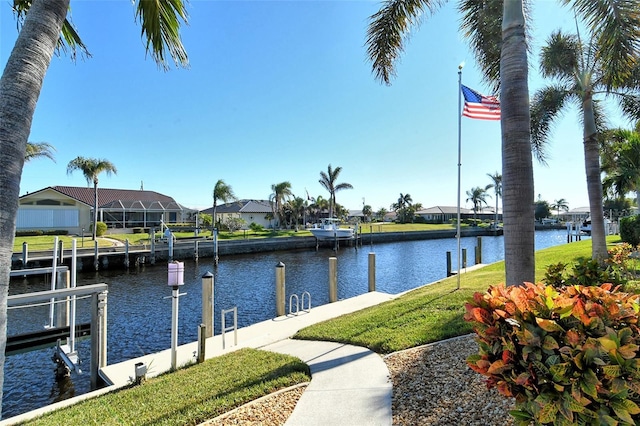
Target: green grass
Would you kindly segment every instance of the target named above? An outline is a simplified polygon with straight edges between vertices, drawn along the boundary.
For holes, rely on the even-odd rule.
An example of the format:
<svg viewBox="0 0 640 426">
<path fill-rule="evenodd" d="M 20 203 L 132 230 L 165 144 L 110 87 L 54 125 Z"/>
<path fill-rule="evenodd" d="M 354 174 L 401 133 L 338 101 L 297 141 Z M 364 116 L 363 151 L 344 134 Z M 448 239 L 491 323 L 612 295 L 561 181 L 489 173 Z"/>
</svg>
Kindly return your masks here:
<svg viewBox="0 0 640 426">
<path fill-rule="evenodd" d="M 42 236 L 15 237 L 13 248 L 13 252 L 22 252 L 23 243 L 26 242 L 28 245 L 28 249 L 30 252 L 35 251 L 53 250 L 55 236 L 45 235 Z M 77 247 L 80 248 L 82 244 L 82 237 L 63 235 L 58 237 L 58 240 L 62 242 L 65 250 L 71 248 L 73 239 L 77 239 Z M 84 247 L 86 248 L 95 246 L 91 238 L 91 235 L 84 237 Z M 106 240 L 98 239 L 99 245 L 103 247 L 112 245 L 112 243 Z"/>
<path fill-rule="evenodd" d="M 229 411 L 243 404 L 280 389 L 310 380 L 308 367 L 296 358 L 270 352 L 251 349 L 243 349 L 183 369 L 148 380 L 143 385 L 131 387 L 88 400 L 43 416 L 24 424 L 51 425 L 75 424 L 126 425 L 195 425 Z"/>
<path fill-rule="evenodd" d="M 378 353 L 389 353 L 469 333 L 473 328 L 462 319 L 465 312 L 464 303 L 476 292 L 485 292 L 489 286 L 504 283 L 504 261 L 470 272 L 460 275 L 460 289 L 457 289 L 457 277 L 453 276 L 442 280 L 435 284 L 419 288 L 391 301 L 302 329 L 295 337 L 301 339 L 326 340 L 364 346 Z M 547 265 L 560 262 L 569 263 L 591 256 L 591 240 L 586 240 L 553 247 L 536 252 L 536 281 L 542 280 Z M 608 243 L 620 242 L 618 236 L 608 237 Z"/>
</svg>

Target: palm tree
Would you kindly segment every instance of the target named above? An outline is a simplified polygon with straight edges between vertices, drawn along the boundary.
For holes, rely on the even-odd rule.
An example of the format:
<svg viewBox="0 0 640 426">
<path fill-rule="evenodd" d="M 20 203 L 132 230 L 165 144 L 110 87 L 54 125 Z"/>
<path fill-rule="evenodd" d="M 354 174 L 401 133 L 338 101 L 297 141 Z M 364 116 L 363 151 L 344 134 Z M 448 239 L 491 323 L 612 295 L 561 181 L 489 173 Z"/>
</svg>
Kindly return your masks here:
<svg viewBox="0 0 640 426">
<path fill-rule="evenodd" d="M 467 198 L 466 201 L 469 202 L 470 200 L 473 205 L 474 219 L 476 219 L 477 211 L 481 209 L 483 205 L 487 205 L 486 197 L 489 196 L 487 191 L 491 186 L 489 185 L 484 188 L 479 187 L 475 187 L 470 190 L 466 191 Z"/>
<path fill-rule="evenodd" d="M 382 207 L 377 211 L 376 211 L 375 215 L 377 219 L 377 220 L 384 221 L 384 219 L 388 212 L 386 208 Z"/>
<path fill-rule="evenodd" d="M 287 200 L 293 196 L 291 189 L 291 183 L 287 181 L 271 185 L 272 194 L 270 196 L 269 201 L 273 203 L 273 209 L 274 217 L 279 217 L 278 228 L 284 222 L 283 205 Z"/>
<path fill-rule="evenodd" d="M 334 208 L 336 205 L 336 192 L 340 190 L 347 189 L 351 189 L 354 187 L 348 183 L 336 183 L 338 177 L 343 167 L 337 167 L 333 170 L 331 164 L 329 164 L 328 167 L 327 172 L 321 171 L 320 174 L 321 178 L 318 182 L 330 193 L 329 204 L 329 217 L 333 217 Z"/>
<path fill-rule="evenodd" d="M 462 32 L 468 37 L 486 81 L 500 88 L 502 144 L 503 210 L 506 285 L 517 285 L 535 279 L 534 241 L 535 219 L 533 210 L 534 198 L 528 79 L 527 37 L 524 0 L 494 1 L 474 1 L 460 0 L 459 9 L 463 15 L 461 20 Z M 387 0 L 376 14 L 372 15 L 367 34 L 367 51 L 375 77 L 388 85 L 395 74 L 395 64 L 403 51 L 408 34 L 447 1 L 433 0 Z M 615 1 L 601 2 L 590 0 L 560 1 L 565 5 L 570 4 L 574 9 L 577 17 L 583 18 L 600 43 L 599 55 L 613 63 L 622 63 L 620 78 L 634 61 L 636 42 L 640 38 L 637 33 L 636 2 Z M 628 106 L 640 112 L 640 101 L 629 97 Z"/>
<path fill-rule="evenodd" d="M 557 211 L 558 219 L 559 221 L 560 211 L 568 211 L 569 207 L 568 202 L 563 198 L 562 198 L 558 200 L 554 200 L 554 202 L 551 206 L 551 208 L 556 210 Z"/>
<path fill-rule="evenodd" d="M 93 226 L 92 237 L 95 241 L 97 232 L 98 212 L 98 175 L 103 172 L 106 172 L 108 176 L 112 173 L 116 174 L 117 172 L 116 167 L 109 161 L 102 159 L 85 158 L 80 156 L 69 162 L 67 169 L 67 173 L 70 174 L 77 170 L 81 170 L 89 186 L 92 182 L 94 187 Z"/>
<path fill-rule="evenodd" d="M 287 209 L 290 213 L 291 219 L 295 224 L 295 230 L 298 232 L 300 219 L 304 214 L 306 200 L 301 197 L 295 197 L 287 203 Z"/>
<path fill-rule="evenodd" d="M 362 211 L 363 217 L 365 222 L 369 222 L 373 213 L 372 207 L 369 205 L 364 205 Z"/>
<path fill-rule="evenodd" d="M 39 143 L 31 142 L 27 142 L 26 149 L 26 153 L 24 159 L 25 163 L 37 158 L 45 157 L 50 159 L 55 162 L 55 159 L 53 153 L 56 149 L 51 144 L 44 142 Z"/>
<path fill-rule="evenodd" d="M 400 193 L 400 195 L 397 201 L 391 205 L 391 209 L 396 212 L 398 219 L 400 223 L 405 223 L 409 212 L 409 210 L 412 205 L 413 200 L 410 194 L 404 194 Z"/>
<path fill-rule="evenodd" d="M 532 207 L 534 199 L 533 170 L 530 142 L 529 111 L 528 68 L 525 17 L 522 0 L 480 2 L 460 1 L 462 31 L 471 40 L 471 44 L 486 80 L 496 87 L 500 86 L 503 171 L 503 219 L 504 225 L 506 285 L 518 285 L 535 279 L 534 245 L 535 219 Z M 404 49 L 404 44 L 409 33 L 446 2 L 431 0 L 387 0 L 376 14 L 372 15 L 367 35 L 367 53 L 373 65 L 374 75 L 384 83 L 390 84 L 391 77 L 395 75 L 395 63 Z"/>
<path fill-rule="evenodd" d="M 18 38 L 5 66 L 0 82 L 0 188 L 0 204 L 2 211 L 0 215 L 0 262 L 2 266 L 0 276 L 0 410 L 4 373 L 4 356 L 6 344 L 6 302 L 8 293 L 10 265 L 18 206 L 20 179 L 33 117 L 45 76 L 53 55 L 58 49 L 69 50 L 74 58 L 77 50 L 89 56 L 88 50 L 66 17 L 71 0 L 44 1 L 38 0 L 18 0 L 13 2 L 14 11 L 21 23 Z M 187 56 L 180 39 L 180 27 L 187 17 L 184 0 L 135 1 L 137 21 L 142 25 L 142 36 L 146 41 L 146 50 L 160 66 L 167 68 L 167 54 L 179 65 L 184 66 L 188 63 Z"/>
<path fill-rule="evenodd" d="M 603 113 L 594 96 L 600 93 L 617 96 L 624 111 L 629 91 L 625 82 L 626 58 L 622 54 L 614 58 L 600 54 L 601 46 L 595 37 L 589 44 L 584 44 L 578 36 L 557 31 L 550 36 L 546 45 L 541 52 L 541 72 L 543 76 L 554 80 L 552 84 L 537 91 L 533 99 L 531 111 L 532 144 L 544 162 L 544 149 L 550 135 L 550 127 L 567 105 L 572 104 L 582 113 L 580 119 L 583 125 L 583 141 L 586 177 L 592 228 L 592 256 L 594 260 L 602 261 L 608 256 L 604 224 L 603 197 L 598 136 L 604 129 Z M 603 43 L 611 43 L 616 39 L 607 39 Z M 638 13 L 636 4 L 633 13 Z"/>
<path fill-rule="evenodd" d="M 499 200 L 502 195 L 502 175 L 497 171 L 493 174 L 487 174 L 493 182 L 486 188 L 493 188 L 495 196 L 496 203 L 495 208 L 495 219 L 494 223 L 497 228 L 498 224 L 498 219 L 499 215 L 498 212 Z"/>
<path fill-rule="evenodd" d="M 640 207 L 640 132 L 636 131 L 621 129 L 615 129 L 605 133 L 604 137 L 603 158 L 602 169 L 606 174 L 603 181 L 604 188 L 612 190 L 619 198 L 623 198 L 628 192 L 636 191 L 636 205 Z"/>
<path fill-rule="evenodd" d="M 225 203 L 238 200 L 234 193 L 231 186 L 225 183 L 224 180 L 220 179 L 216 183 L 213 190 L 213 203 L 212 218 L 213 227 L 217 226 L 216 225 L 216 220 L 217 204 L 218 200 L 222 201 Z"/>
</svg>

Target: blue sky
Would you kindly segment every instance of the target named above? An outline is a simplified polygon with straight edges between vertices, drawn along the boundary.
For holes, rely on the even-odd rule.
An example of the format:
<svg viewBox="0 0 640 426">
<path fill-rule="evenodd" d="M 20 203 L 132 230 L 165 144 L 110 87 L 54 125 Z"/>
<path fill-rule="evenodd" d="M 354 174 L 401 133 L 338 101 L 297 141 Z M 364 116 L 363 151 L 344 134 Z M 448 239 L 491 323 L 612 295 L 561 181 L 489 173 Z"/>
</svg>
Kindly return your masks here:
<svg viewBox="0 0 640 426">
<path fill-rule="evenodd" d="M 77 156 L 109 159 L 119 169 L 115 176 L 100 175 L 100 187 L 151 190 L 169 195 L 188 208 L 206 208 L 212 204 L 211 190 L 218 179 L 224 179 L 240 198 L 268 199 L 272 184 L 290 181 L 295 195 L 329 196 L 317 181 L 329 165 L 343 167 L 338 182 L 350 182 L 354 189 L 337 192 L 337 201 L 351 210 L 362 208 L 363 201 L 375 210 L 388 207 L 406 192 L 425 207 L 457 204 L 458 65 L 464 61 L 463 84 L 487 94 L 487 88 L 459 31 L 454 1 L 428 19 L 411 35 L 391 87 L 376 82 L 366 57 L 365 41 L 368 18 L 381 7 L 378 1 L 222 1 L 192 0 L 188 7 L 189 24 L 182 29 L 183 41 L 189 55 L 190 68 L 162 71 L 145 52 L 130 0 L 72 0 L 72 19 L 93 57 L 73 63 L 67 56 L 55 57 L 48 71 L 33 122 L 30 142 L 49 142 L 56 147 L 56 163 L 41 158 L 25 165 L 21 185 L 21 195 L 54 185 L 86 186 L 82 173 L 66 174 L 66 164 Z M 588 205 L 579 116 L 569 109 L 553 134 L 548 167 L 535 164 L 535 194 L 548 201 L 566 198 L 571 209 Z M 469 188 L 490 184 L 488 175 L 501 170 L 500 123 L 462 118 L 462 206 Z M 554 28 L 575 28 L 570 13 L 555 1 L 535 1 L 533 48 L 535 52 Z M 0 63 L 4 64 L 18 34 L 9 1 L 0 2 Z M 533 59 L 529 85 L 532 92 L 542 86 Z M 630 126 L 627 121 L 612 121 L 613 126 Z"/>
</svg>

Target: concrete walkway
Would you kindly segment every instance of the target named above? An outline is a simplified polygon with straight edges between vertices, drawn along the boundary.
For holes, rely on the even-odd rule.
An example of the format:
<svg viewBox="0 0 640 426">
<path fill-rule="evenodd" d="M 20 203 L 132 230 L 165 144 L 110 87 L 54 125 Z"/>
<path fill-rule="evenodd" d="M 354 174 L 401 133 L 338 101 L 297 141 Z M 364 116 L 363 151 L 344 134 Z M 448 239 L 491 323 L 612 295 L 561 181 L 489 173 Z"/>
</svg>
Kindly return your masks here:
<svg viewBox="0 0 640 426">
<path fill-rule="evenodd" d="M 365 348 L 337 343 L 287 339 L 264 347 L 262 349 L 295 356 L 299 358 L 310 366 L 312 379 L 286 423 L 287 426 L 321 426 L 356 425 L 379 426 L 392 424 L 392 412 L 391 408 L 392 386 L 389 380 L 389 372 L 381 356 Z"/>
</svg>

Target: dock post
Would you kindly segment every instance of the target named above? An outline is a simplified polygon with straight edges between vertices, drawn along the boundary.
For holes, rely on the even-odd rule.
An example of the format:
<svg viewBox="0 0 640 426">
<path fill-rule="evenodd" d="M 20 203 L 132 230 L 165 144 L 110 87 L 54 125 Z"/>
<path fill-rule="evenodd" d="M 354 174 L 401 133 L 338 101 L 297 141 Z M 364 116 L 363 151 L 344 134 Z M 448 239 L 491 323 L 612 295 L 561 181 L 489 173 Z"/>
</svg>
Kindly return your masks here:
<svg viewBox="0 0 640 426">
<path fill-rule="evenodd" d="M 285 315 L 285 265 L 283 262 L 279 262 L 276 266 L 276 272 L 275 270 L 276 280 L 276 316 L 281 316 Z"/>
<path fill-rule="evenodd" d="M 94 270 L 97 271 L 99 270 L 99 252 L 98 241 L 96 240 L 94 240 Z"/>
<path fill-rule="evenodd" d="M 337 301 L 337 257 L 330 257 L 329 260 L 329 302 L 331 303 Z"/>
<path fill-rule="evenodd" d="M 372 292 L 376 291 L 375 272 L 375 253 L 371 252 L 370 252 L 368 256 L 368 292 Z"/>
<path fill-rule="evenodd" d="M 129 253 L 129 240 L 127 239 L 125 239 L 125 255 L 124 264 L 126 268 L 129 268 L 130 264 Z"/>
<path fill-rule="evenodd" d="M 201 326 L 204 327 L 204 338 L 208 338 L 214 336 L 214 322 L 213 318 L 214 302 L 214 275 L 210 272 L 206 272 L 202 277 L 202 322 Z"/>
<path fill-rule="evenodd" d="M 446 276 L 449 277 L 453 275 L 451 270 L 452 266 L 451 253 L 452 252 L 448 251 L 446 253 Z"/>
<path fill-rule="evenodd" d="M 92 390 L 98 388 L 98 373 L 99 369 L 107 365 L 107 348 L 106 344 L 107 340 L 107 291 L 99 293 L 92 294 L 91 331 L 90 335 L 91 341 L 91 365 L 90 382 Z"/>
<path fill-rule="evenodd" d="M 476 260 L 476 264 L 481 264 L 482 262 L 482 237 L 477 237 L 477 247 Z"/>
<path fill-rule="evenodd" d="M 155 228 L 151 228 L 150 233 L 150 246 L 151 244 L 150 251 L 150 262 L 153 266 L 155 263 Z"/>
<path fill-rule="evenodd" d="M 63 258 L 64 254 L 64 252 L 63 245 L 64 245 L 62 240 L 60 240 L 58 244 L 60 245 L 56 248 L 59 250 L 58 259 L 59 264 L 62 265 L 64 260 Z"/>
<path fill-rule="evenodd" d="M 199 257 L 199 241 L 197 240 L 195 240 L 194 249 L 194 260 L 197 261 L 198 261 Z"/>
<path fill-rule="evenodd" d="M 465 248 L 463 248 L 461 249 L 462 253 L 462 268 L 465 269 L 466 269 L 467 265 L 467 249 Z"/>
<path fill-rule="evenodd" d="M 22 249 L 22 258 L 23 268 L 26 268 L 28 260 L 28 244 L 27 242 L 23 242 Z"/>
</svg>

